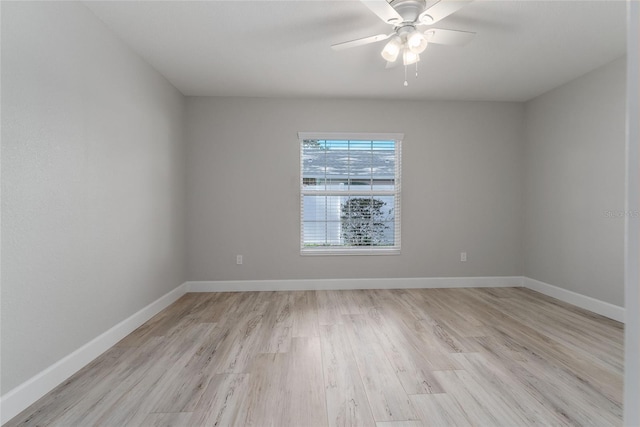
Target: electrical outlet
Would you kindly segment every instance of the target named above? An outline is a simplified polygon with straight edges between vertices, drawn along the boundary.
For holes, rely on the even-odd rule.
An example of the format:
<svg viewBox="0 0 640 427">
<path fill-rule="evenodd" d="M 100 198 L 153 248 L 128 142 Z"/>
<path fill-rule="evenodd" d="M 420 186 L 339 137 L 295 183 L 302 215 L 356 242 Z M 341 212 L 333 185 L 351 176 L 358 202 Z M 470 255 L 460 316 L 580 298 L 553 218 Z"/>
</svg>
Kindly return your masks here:
<svg viewBox="0 0 640 427">
<path fill-rule="evenodd" d="M 467 253 L 465 252 L 461 252 L 460 255 L 460 261 L 462 262 L 466 262 L 467 260 Z"/>
<path fill-rule="evenodd" d="M 243 255 L 237 255 L 236 258 L 236 264 L 238 265 L 242 265 L 243 263 Z"/>
</svg>

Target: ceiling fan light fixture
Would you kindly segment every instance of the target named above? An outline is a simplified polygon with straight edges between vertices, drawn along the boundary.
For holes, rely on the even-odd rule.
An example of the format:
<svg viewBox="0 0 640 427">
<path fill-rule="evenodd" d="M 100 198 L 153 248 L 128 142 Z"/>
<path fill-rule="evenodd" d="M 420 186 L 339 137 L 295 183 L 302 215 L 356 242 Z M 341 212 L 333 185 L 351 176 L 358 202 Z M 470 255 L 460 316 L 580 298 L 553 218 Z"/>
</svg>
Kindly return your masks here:
<svg viewBox="0 0 640 427">
<path fill-rule="evenodd" d="M 394 36 L 385 46 L 382 51 L 381 55 L 386 61 L 391 62 L 395 62 L 400 52 L 402 46 L 402 42 L 399 36 Z"/>
<path fill-rule="evenodd" d="M 409 49 L 413 52 L 417 54 L 424 52 L 428 44 L 428 40 L 423 33 L 415 29 L 407 38 L 407 45 Z"/>
<path fill-rule="evenodd" d="M 414 52 L 408 48 L 405 48 L 403 52 L 403 63 L 406 67 L 406 65 L 410 65 L 416 63 L 421 60 L 419 54 Z"/>
<path fill-rule="evenodd" d="M 416 28 L 422 25 L 431 25 L 454 13 L 473 0 L 359 0 L 384 22 L 393 25 L 393 32 L 386 34 L 380 34 L 335 44 L 330 47 L 335 50 L 340 50 L 382 41 L 389 40 L 380 52 L 383 59 L 387 62 L 386 68 L 393 68 L 401 54 L 405 70 L 405 86 L 409 85 L 406 79 L 408 65 L 415 64 L 416 78 L 418 74 L 418 64 L 420 57 L 430 43 L 456 45 L 461 45 L 468 42 L 475 33 L 463 31 L 432 28 L 420 31 Z"/>
</svg>

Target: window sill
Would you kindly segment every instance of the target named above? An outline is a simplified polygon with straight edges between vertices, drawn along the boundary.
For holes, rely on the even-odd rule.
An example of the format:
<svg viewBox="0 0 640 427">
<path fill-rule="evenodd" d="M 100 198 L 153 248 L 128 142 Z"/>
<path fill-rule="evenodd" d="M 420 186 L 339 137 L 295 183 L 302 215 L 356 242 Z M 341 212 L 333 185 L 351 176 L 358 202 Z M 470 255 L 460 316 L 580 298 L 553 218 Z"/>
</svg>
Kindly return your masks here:
<svg viewBox="0 0 640 427">
<path fill-rule="evenodd" d="M 345 255 L 347 256 L 356 255 L 360 256 L 364 255 L 368 256 L 372 255 L 376 256 L 383 255 L 400 255 L 400 248 L 368 248 L 370 249 L 360 248 L 357 249 L 349 248 L 342 249 L 338 248 L 303 248 L 300 252 L 301 255 L 306 256 L 334 256 L 338 255 L 341 256 Z"/>
</svg>

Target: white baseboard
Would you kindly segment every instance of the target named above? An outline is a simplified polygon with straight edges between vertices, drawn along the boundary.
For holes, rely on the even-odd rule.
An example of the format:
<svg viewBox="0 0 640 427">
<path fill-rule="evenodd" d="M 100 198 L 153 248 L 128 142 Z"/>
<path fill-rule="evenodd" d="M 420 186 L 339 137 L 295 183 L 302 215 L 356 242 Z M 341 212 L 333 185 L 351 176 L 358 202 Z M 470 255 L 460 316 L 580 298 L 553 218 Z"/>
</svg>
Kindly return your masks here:
<svg viewBox="0 0 640 427">
<path fill-rule="evenodd" d="M 4 424 L 68 378 L 162 310 L 186 293 L 187 285 L 184 283 L 145 307 L 92 340 L 73 352 L 4 395 L 0 399 L 0 424 Z"/>
<path fill-rule="evenodd" d="M 477 287 L 522 287 L 522 276 L 499 276 L 497 277 L 457 277 L 391 278 L 345 279 L 316 279 L 294 280 L 260 280 L 238 281 L 193 281 L 187 282 L 187 292 L 230 292 L 253 291 L 285 291 L 308 290 L 340 290 L 363 289 L 397 289 L 420 288 L 454 288 Z"/>
<path fill-rule="evenodd" d="M 617 306 L 597 299 L 580 294 L 552 285 L 533 279 L 527 277 L 523 277 L 523 286 L 527 288 L 555 298 L 565 302 L 601 315 L 623 323 L 625 322 L 625 311 L 624 307 Z"/>
</svg>

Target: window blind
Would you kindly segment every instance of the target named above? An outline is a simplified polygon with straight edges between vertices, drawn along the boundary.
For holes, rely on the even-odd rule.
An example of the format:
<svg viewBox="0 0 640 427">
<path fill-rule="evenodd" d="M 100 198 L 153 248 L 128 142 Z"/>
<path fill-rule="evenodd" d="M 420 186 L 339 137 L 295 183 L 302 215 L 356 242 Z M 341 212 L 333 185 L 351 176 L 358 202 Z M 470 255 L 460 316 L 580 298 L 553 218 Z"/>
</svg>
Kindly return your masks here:
<svg viewBox="0 0 640 427">
<path fill-rule="evenodd" d="M 401 223 L 400 206 L 401 148 L 402 134 L 348 134 L 304 133 L 299 133 L 301 170 L 300 189 L 301 216 L 300 239 L 301 254 L 391 254 L 400 252 Z"/>
</svg>

